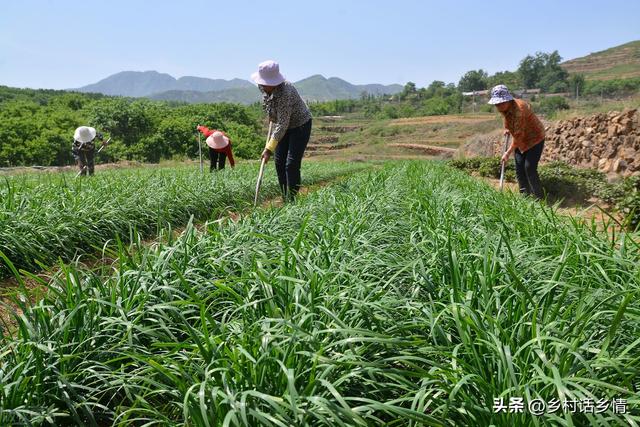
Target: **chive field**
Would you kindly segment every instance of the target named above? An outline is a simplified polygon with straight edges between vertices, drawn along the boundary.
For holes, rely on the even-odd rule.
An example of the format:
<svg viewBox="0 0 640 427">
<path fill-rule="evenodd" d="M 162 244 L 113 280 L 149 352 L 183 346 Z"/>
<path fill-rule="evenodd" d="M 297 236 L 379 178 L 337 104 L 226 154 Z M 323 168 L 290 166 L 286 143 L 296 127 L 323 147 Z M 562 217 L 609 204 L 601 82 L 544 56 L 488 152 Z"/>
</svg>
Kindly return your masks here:
<svg viewBox="0 0 640 427">
<path fill-rule="evenodd" d="M 0 344 L 0 425 L 22 425 L 363 426 L 435 426 L 638 425 L 640 421 L 640 252 L 637 234 L 604 235 L 597 226 L 559 216 L 552 207 L 496 190 L 440 163 L 408 162 L 361 171 L 281 207 L 256 209 L 236 222 L 210 222 L 202 231 L 190 225 L 179 237 L 144 246 L 137 240 L 113 248 L 114 265 L 88 269 L 66 264 L 51 278 L 46 296 L 33 303 L 23 297 L 15 331 L 4 335 Z M 560 411 L 541 415 L 497 413 L 492 409 L 495 398 L 554 399 L 627 399 L 627 412 L 575 413 Z M 188 218 L 194 212 L 164 216 L 150 208 L 158 203 L 204 195 L 208 186 L 186 173 L 182 178 L 151 174 L 138 182 L 142 189 L 161 180 L 195 182 L 191 197 L 179 185 L 170 190 L 149 188 L 145 210 L 126 205 L 138 229 Z M 127 185 L 108 184 L 87 180 L 73 188 L 92 194 L 111 195 L 114 200 L 128 200 Z M 250 172 L 246 183 L 211 192 L 219 197 L 206 208 L 226 206 L 235 198 L 250 199 Z M 318 166 L 317 178 L 342 171 Z M 111 233 L 129 231 L 120 224 L 107 226 Z M 25 199 L 12 194 L 13 212 Z M 103 241 L 113 236 L 106 232 L 98 234 Z M 28 257 L 16 258 L 29 267 Z"/>
<path fill-rule="evenodd" d="M 169 226 L 181 226 L 186 224 L 191 216 L 200 221 L 223 214 L 228 210 L 244 210 L 253 203 L 256 175 L 255 166 L 245 164 L 234 169 L 228 169 L 211 174 L 194 171 L 193 167 L 120 170 L 102 172 L 90 179 L 74 179 L 75 174 L 26 174 L 4 178 L 0 185 L 0 251 L 17 267 L 30 271 L 50 265 L 58 260 L 68 261 L 79 255 L 98 252 L 108 243 L 117 239 L 130 240 L 137 234 L 149 236 Z M 330 179 L 364 167 L 362 164 L 334 163 L 322 165 L 311 162 L 305 166 L 305 183 L 309 184 Z M 264 199 L 275 197 L 279 192 L 274 172 L 266 177 L 261 193 Z M 10 273 L 6 263 L 0 260 L 0 278 Z"/>
</svg>

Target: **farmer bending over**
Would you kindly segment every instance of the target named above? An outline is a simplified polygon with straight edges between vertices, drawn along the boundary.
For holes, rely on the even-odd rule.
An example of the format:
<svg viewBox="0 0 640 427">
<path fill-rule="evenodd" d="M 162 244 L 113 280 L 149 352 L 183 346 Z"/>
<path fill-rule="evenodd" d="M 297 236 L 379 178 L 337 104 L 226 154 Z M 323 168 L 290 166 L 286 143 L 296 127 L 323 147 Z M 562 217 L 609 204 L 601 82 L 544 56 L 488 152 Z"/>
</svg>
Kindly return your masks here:
<svg viewBox="0 0 640 427">
<path fill-rule="evenodd" d="M 502 157 L 501 162 L 506 164 L 512 152 L 515 152 L 515 160 L 516 174 L 521 194 L 533 195 L 537 199 L 543 199 L 543 192 L 537 168 L 544 146 L 545 130 L 541 122 L 525 101 L 513 98 L 506 86 L 499 85 L 492 88 L 491 97 L 488 103 L 496 106 L 497 110 L 503 115 L 504 121 L 505 135 L 512 134 L 512 143 Z"/>
<path fill-rule="evenodd" d="M 301 180 L 301 162 L 310 137 L 312 122 L 312 116 L 307 106 L 295 88 L 280 72 L 279 63 L 269 60 L 259 64 L 258 71 L 251 76 L 252 80 L 256 83 L 263 94 L 263 107 L 273 125 L 271 134 L 261 157 L 266 161 L 275 153 L 275 164 L 279 183 L 285 200 L 292 200 L 299 191 Z"/>
<path fill-rule="evenodd" d="M 204 126 L 198 126 L 197 128 L 206 138 L 206 143 L 209 148 L 210 164 L 210 171 L 219 170 L 224 169 L 226 156 L 229 158 L 229 163 L 233 169 L 235 166 L 235 162 L 233 156 L 230 139 L 228 137 L 224 132 L 213 129 L 211 130 Z"/>
<path fill-rule="evenodd" d="M 97 133 L 95 128 L 84 126 L 76 128 L 74 135 L 74 141 L 72 145 L 72 152 L 75 159 L 80 170 L 80 175 L 87 176 L 87 171 L 90 176 L 94 175 L 95 139 L 97 138 L 104 144 L 104 139 L 102 133 Z"/>
</svg>

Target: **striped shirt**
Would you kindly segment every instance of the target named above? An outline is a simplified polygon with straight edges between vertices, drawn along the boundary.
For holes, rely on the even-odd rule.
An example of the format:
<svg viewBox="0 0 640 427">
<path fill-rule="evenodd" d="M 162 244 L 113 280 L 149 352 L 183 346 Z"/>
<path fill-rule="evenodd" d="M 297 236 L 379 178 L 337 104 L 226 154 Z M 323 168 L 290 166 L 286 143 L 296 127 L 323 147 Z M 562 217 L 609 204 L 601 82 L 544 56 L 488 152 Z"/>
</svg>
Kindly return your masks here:
<svg viewBox="0 0 640 427">
<path fill-rule="evenodd" d="M 312 118 L 310 111 L 294 86 L 290 82 L 285 81 L 274 89 L 271 94 L 263 93 L 263 107 L 273 125 L 271 138 L 279 142 L 283 137 L 288 129 L 296 128 L 303 125 Z"/>
</svg>

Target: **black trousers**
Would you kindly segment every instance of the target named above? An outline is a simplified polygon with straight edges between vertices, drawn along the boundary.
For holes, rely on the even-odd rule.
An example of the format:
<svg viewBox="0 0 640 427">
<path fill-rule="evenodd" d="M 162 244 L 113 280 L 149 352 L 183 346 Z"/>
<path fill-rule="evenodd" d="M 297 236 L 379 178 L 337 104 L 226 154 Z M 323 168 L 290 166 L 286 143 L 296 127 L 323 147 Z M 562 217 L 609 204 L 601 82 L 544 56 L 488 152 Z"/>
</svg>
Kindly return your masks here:
<svg viewBox="0 0 640 427">
<path fill-rule="evenodd" d="M 541 183 L 537 169 L 542 153 L 544 146 L 544 140 L 523 153 L 518 149 L 515 150 L 515 162 L 516 174 L 520 191 L 523 194 L 532 195 L 539 200 L 543 198 L 543 192 Z"/>
<path fill-rule="evenodd" d="M 209 146 L 210 166 L 210 172 L 211 172 L 217 169 L 219 170 L 224 169 L 225 165 L 226 154 L 224 153 L 218 152 L 213 149 Z"/>
<path fill-rule="evenodd" d="M 95 149 L 91 149 L 87 150 L 79 150 L 75 156 L 77 161 L 78 166 L 80 170 L 80 175 L 85 176 L 87 175 L 87 172 L 90 176 L 94 175 L 95 163 Z"/>
<path fill-rule="evenodd" d="M 288 129 L 282 139 L 276 147 L 274 160 L 279 182 L 283 195 L 287 199 L 292 200 L 296 195 L 300 189 L 301 177 L 301 162 L 311 135 L 312 119 L 299 127 Z"/>
</svg>

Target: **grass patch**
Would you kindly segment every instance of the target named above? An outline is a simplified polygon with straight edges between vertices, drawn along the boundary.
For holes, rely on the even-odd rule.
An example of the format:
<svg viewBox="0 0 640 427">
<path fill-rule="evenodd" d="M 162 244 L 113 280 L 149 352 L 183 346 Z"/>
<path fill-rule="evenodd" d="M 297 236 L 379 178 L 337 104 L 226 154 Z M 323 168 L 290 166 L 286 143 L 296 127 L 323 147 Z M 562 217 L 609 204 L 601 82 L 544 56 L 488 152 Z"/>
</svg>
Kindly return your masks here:
<svg viewBox="0 0 640 427">
<path fill-rule="evenodd" d="M 541 424 L 614 425 L 639 422 L 638 402 L 640 314 L 640 256 L 631 238 L 610 242 L 595 230 L 561 218 L 552 209 L 510 194 L 500 193 L 440 163 L 410 163 L 354 176 L 282 208 L 260 211 L 230 227 L 212 223 L 203 234 L 189 227 L 180 238 L 165 245 L 131 251 L 119 247 L 117 271 L 89 271 L 68 267 L 53 280 L 50 294 L 34 306 L 24 305 L 17 335 L 1 342 L 0 423 L 108 425 L 152 424 L 157 425 L 463 425 L 532 426 Z M 623 416 L 610 410 L 597 414 L 496 414 L 491 410 L 494 398 L 519 397 L 526 399 L 629 399 L 629 412 Z"/>
</svg>

